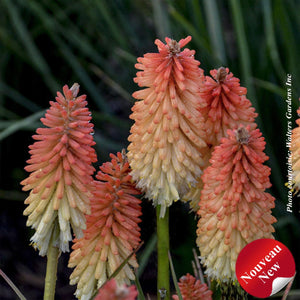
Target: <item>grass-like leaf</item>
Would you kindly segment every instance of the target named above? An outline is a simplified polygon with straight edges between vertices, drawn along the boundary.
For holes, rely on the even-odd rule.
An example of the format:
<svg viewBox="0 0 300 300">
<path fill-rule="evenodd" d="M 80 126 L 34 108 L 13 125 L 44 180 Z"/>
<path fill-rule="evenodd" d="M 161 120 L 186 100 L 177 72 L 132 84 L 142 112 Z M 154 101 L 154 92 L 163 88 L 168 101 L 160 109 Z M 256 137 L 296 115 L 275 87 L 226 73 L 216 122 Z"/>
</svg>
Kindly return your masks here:
<svg viewBox="0 0 300 300">
<path fill-rule="evenodd" d="M 101 96 L 99 91 L 84 68 L 81 65 L 77 58 L 73 53 L 71 49 L 53 30 L 55 27 L 51 16 L 48 15 L 42 7 L 38 3 L 34 2 L 30 2 L 30 6 L 32 10 L 36 12 L 42 22 L 53 40 L 59 48 L 61 52 L 65 59 L 69 64 L 77 75 L 81 83 L 85 86 L 89 93 L 89 95 L 95 102 L 98 105 L 99 109 L 105 112 L 109 112 L 110 111 L 109 107 Z"/>
<path fill-rule="evenodd" d="M 258 78 L 254 78 L 253 81 L 255 85 L 273 93 L 278 95 L 279 96 L 283 98 L 286 97 L 286 90 L 278 86 L 271 82 L 263 80 Z"/>
<path fill-rule="evenodd" d="M 41 110 L 42 108 L 34 102 L 28 99 L 22 95 L 16 90 L 10 87 L 6 84 L 5 83 L 0 81 L 0 92 L 7 96 L 20 105 L 32 112 L 35 112 Z"/>
<path fill-rule="evenodd" d="M 139 250 L 144 243 L 143 240 L 138 247 L 132 251 L 132 253 L 126 257 L 126 258 L 120 265 L 111 275 L 107 280 L 108 281 L 113 278 L 117 276 L 118 274 L 128 262 L 131 257 Z"/>
<path fill-rule="evenodd" d="M 97 66 L 93 64 L 91 65 L 90 66 L 91 70 L 100 78 L 101 78 L 103 82 L 104 82 L 113 90 L 118 93 L 118 94 L 129 102 L 133 103 L 134 101 L 130 94 L 124 89 L 115 81 L 106 74 Z"/>
<path fill-rule="evenodd" d="M 18 297 L 21 300 L 26 300 L 25 296 L 21 293 L 21 292 L 16 286 L 2 270 L 0 268 L 0 276 L 2 276 L 2 277 L 12 289 Z"/>
<path fill-rule="evenodd" d="M 271 2 L 270 0 L 266 0 L 261 2 L 263 9 L 265 28 L 267 43 L 269 50 L 270 55 L 276 71 L 279 77 L 284 84 L 286 72 L 283 68 L 280 58 L 278 49 L 275 38 L 274 30 L 274 26 L 272 16 L 271 6 Z"/>
<path fill-rule="evenodd" d="M 138 276 L 137 272 L 135 272 L 135 284 L 138 291 L 138 300 L 146 300 L 141 286 Z"/>
<path fill-rule="evenodd" d="M 13 1 L 7 0 L 2 1 L 6 7 L 8 13 L 10 17 L 16 33 L 20 40 L 24 46 L 32 62 L 34 67 L 43 75 L 45 81 L 48 85 L 51 90 L 56 90 L 58 85 L 51 72 L 51 70 L 42 55 L 35 43 L 31 35 L 23 21 L 20 13 L 15 5 Z"/>
<path fill-rule="evenodd" d="M 168 252 L 169 261 L 171 273 L 174 286 L 175 286 L 176 292 L 178 296 L 179 300 L 183 300 L 181 293 L 179 288 L 177 279 L 174 267 L 172 260 L 172 258 L 170 252 Z"/>
<path fill-rule="evenodd" d="M 168 19 L 168 14 L 165 6 L 164 1 L 156 0 L 151 0 L 153 9 L 153 18 L 155 23 L 156 31 L 157 34 L 159 38 L 163 40 L 166 36 L 170 37 L 171 33 L 170 27 L 170 23 Z"/>
<path fill-rule="evenodd" d="M 148 241 L 139 258 L 139 267 L 137 271 L 137 274 L 139 278 L 143 273 L 143 272 L 149 261 L 149 259 L 151 255 L 154 251 L 156 246 L 157 240 L 157 236 L 155 232 Z"/>
<path fill-rule="evenodd" d="M 133 255 L 140 249 L 144 242 L 142 241 L 138 247 L 134 250 L 133 250 L 131 254 L 129 254 L 126 258 L 119 266 L 107 279 L 103 284 L 102 286 L 104 286 L 106 283 L 107 282 L 118 275 L 118 274 L 128 262 Z M 96 290 L 92 298 L 96 296 L 97 292 Z"/>
<path fill-rule="evenodd" d="M 192 23 L 188 20 L 179 12 L 172 6 L 170 4 L 170 12 L 171 16 L 175 19 L 175 21 L 179 23 L 185 30 L 187 32 L 193 37 L 193 40 L 197 46 L 201 49 L 202 49 L 202 55 L 209 57 L 212 59 L 212 55 L 210 53 L 211 49 L 209 43 L 203 37 L 199 36 L 199 35 L 196 28 L 192 25 Z"/>
<path fill-rule="evenodd" d="M 197 276 L 196 277 L 202 282 L 200 283 L 205 283 L 204 277 L 201 266 L 199 260 L 198 255 L 196 251 L 197 250 L 193 248 L 192 251 L 193 251 L 194 261 L 196 265 L 197 272 Z"/>
<path fill-rule="evenodd" d="M 215 54 L 216 58 L 220 61 L 220 64 L 225 65 L 227 64 L 226 53 L 226 51 L 222 33 L 222 28 L 220 20 L 221 20 L 219 13 L 218 7 L 217 6 L 217 2 L 214 0 L 206 0 L 204 1 L 203 1 L 206 14 L 208 33 L 209 33 L 209 37 L 211 41 L 212 49 Z"/>
<path fill-rule="evenodd" d="M 251 64 L 250 55 L 246 38 L 245 28 L 243 20 L 244 20 L 242 13 L 241 5 L 239 0 L 230 0 L 230 5 L 232 13 L 233 18 L 233 22 L 236 34 L 237 42 L 240 56 L 241 60 L 242 70 L 244 82 L 247 87 L 248 92 L 248 96 L 251 101 L 256 108 L 259 114 L 259 109 L 257 103 L 254 89 L 252 83 L 252 79 Z"/>
<path fill-rule="evenodd" d="M 29 125 L 33 122 L 37 120 L 42 117 L 45 113 L 45 111 L 44 110 L 33 114 L 21 120 L 15 122 L 0 133 L 0 141 L 17 131 Z"/>
</svg>

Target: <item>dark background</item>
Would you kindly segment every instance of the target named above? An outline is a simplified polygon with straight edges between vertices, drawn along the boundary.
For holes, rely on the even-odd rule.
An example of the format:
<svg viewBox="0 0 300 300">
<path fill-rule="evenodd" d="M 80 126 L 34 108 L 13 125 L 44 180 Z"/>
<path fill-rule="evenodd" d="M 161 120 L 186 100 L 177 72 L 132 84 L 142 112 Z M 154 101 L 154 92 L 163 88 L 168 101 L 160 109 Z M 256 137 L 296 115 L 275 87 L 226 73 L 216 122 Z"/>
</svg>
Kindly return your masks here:
<svg viewBox="0 0 300 300">
<path fill-rule="evenodd" d="M 167 36 L 178 40 L 190 34 L 193 39 L 186 47 L 196 50 L 195 58 L 199 61 L 207 76 L 211 69 L 227 66 L 248 90 L 248 97 L 259 114 L 257 122 L 267 141 L 266 153 L 271 158 L 267 163 L 272 169 L 270 193 L 276 198 L 276 207 L 273 212 L 278 221 L 275 225 L 275 237 L 286 245 L 293 253 L 298 266 L 300 249 L 299 198 L 294 200 L 293 214 L 286 213 L 287 191 L 284 184 L 287 180 L 286 172 L 286 91 L 285 82 L 287 73 L 292 74 L 293 94 L 293 125 L 295 120 L 300 92 L 300 42 L 300 21 L 299 17 L 300 1 L 269 0 L 225 1 L 212 0 L 138 1 L 121 1 L 81 0 L 77 1 L 27 0 L 0 0 L 0 267 L 12 280 L 28 299 L 42 299 L 46 259 L 40 257 L 29 245 L 32 230 L 26 227 L 26 219 L 22 214 L 25 207 L 23 202 L 28 194 L 21 192 L 20 181 L 27 176 L 23 168 L 28 157 L 28 145 L 32 144 L 31 134 L 42 124 L 38 121 L 59 89 L 65 84 L 72 85 L 75 81 L 81 85 L 81 93 L 87 94 L 95 128 L 96 149 L 99 161 L 96 166 L 108 159 L 108 154 L 127 147 L 127 137 L 132 124 L 128 117 L 133 103 L 132 92 L 138 89 L 132 80 L 136 72 L 134 66 L 137 57 L 147 52 L 158 52 L 153 40 Z M 172 255 L 174 260 L 177 278 L 191 271 L 192 249 L 195 245 L 196 220 L 187 207 L 177 202 L 171 209 L 170 226 Z M 143 201 L 142 239 L 146 242 L 138 254 L 141 265 L 146 266 L 139 279 L 145 293 L 155 294 L 156 280 L 156 267 L 153 237 L 155 229 L 155 213 L 151 204 Z M 68 286 L 68 277 L 71 271 L 67 268 L 68 254 L 63 254 L 59 263 L 59 268 L 56 299 L 74 299 L 75 287 Z M 17 296 L 0 276 L 0 299 L 17 299 Z M 299 299 L 300 280 L 296 278 L 291 292 L 296 295 L 294 299 Z"/>
</svg>

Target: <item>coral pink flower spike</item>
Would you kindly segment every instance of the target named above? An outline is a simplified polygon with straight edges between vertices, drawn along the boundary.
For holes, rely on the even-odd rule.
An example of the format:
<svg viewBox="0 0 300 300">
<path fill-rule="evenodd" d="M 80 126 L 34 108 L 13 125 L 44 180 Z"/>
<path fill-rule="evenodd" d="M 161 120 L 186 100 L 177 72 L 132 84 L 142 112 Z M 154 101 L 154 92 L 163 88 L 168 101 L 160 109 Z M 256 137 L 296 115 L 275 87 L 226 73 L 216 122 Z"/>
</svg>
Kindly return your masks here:
<svg viewBox="0 0 300 300">
<path fill-rule="evenodd" d="M 201 281 L 196 279 L 195 277 L 189 274 L 185 274 L 187 275 L 181 277 L 179 282 L 178 284 L 183 300 L 211 300 L 212 298 L 212 291 L 208 289 L 207 285 L 205 283 L 201 283 Z M 179 300 L 179 297 L 176 295 L 172 295 L 173 300 Z"/>
<path fill-rule="evenodd" d="M 104 163 L 100 168 L 96 177 L 98 180 L 94 182 L 95 187 L 91 201 L 91 213 L 87 218 L 87 228 L 84 232 L 84 238 L 74 240 L 73 250 L 70 256 L 69 267 L 76 267 L 70 277 L 70 284 L 77 284 L 76 297 L 82 300 L 89 300 L 96 290 L 102 286 L 105 282 L 120 265 L 138 246 L 140 242 L 140 229 L 139 225 L 141 212 L 140 200 L 134 196 L 140 194 L 140 191 L 136 189 L 129 174 L 130 168 L 125 153 L 117 153 L 117 156 L 111 154 L 111 162 Z M 138 265 L 135 256 L 132 256 L 115 278 L 118 285 L 130 284 L 130 280 L 134 280 L 135 276 L 130 266 L 136 268 Z"/>
<path fill-rule="evenodd" d="M 54 245 L 58 245 L 61 251 L 69 251 L 69 243 L 72 239 L 71 227 L 77 237 L 80 237 L 85 226 L 85 219 L 84 214 L 90 213 L 89 199 L 92 176 L 95 170 L 91 164 L 97 161 L 95 151 L 92 147 L 95 143 L 93 139 L 93 125 L 90 121 L 92 116 L 88 109 L 85 95 L 77 97 L 79 90 L 79 84 L 74 84 L 70 90 L 66 84 L 63 88 L 64 95 L 57 93 L 56 101 L 50 101 L 50 108 L 41 120 L 47 128 L 38 128 L 33 138 L 37 141 L 29 147 L 31 156 L 25 170 L 31 173 L 29 177 L 21 182 L 24 191 L 31 191 L 29 196 L 24 203 L 30 205 L 24 210 L 24 215 L 28 215 L 27 225 L 37 230 L 31 239 L 34 246 L 38 248 L 42 256 L 47 253 L 51 236 Z"/>
<path fill-rule="evenodd" d="M 213 147 L 219 145 L 222 138 L 227 136 L 227 129 L 237 129 L 239 124 L 243 124 L 245 126 L 250 125 L 251 129 L 254 129 L 257 125 L 253 122 L 257 115 L 254 108 L 251 106 L 251 102 L 246 97 L 247 89 L 240 86 L 240 80 L 231 74 L 228 68 L 221 67 L 217 70 L 211 70 L 210 72 L 211 76 L 206 76 L 203 84 L 200 90 L 201 100 L 201 104 L 198 108 L 204 119 L 205 128 L 207 137 L 206 142 L 210 146 L 210 151 L 207 152 L 204 158 L 205 163 L 205 169 L 209 164 L 209 159 L 213 150 Z M 198 206 L 200 195 L 203 185 L 201 178 L 199 177 L 197 187 L 191 187 L 191 190 L 182 199 L 186 201 L 190 201 L 191 208 L 196 211 L 199 207 Z"/>
<path fill-rule="evenodd" d="M 205 76 L 205 80 L 203 85 L 201 88 L 201 94 L 202 102 L 199 109 L 205 120 L 205 127 L 207 135 L 207 143 L 214 146 L 219 144 L 222 137 L 227 137 L 226 133 L 227 129 L 233 129 L 237 128 L 239 124 L 243 124 L 244 126 L 251 125 L 251 129 L 255 128 L 254 120 L 257 116 L 255 109 L 251 106 L 251 102 L 246 97 L 247 89 L 240 86 L 240 80 L 230 73 L 228 68 L 221 67 L 217 70 L 211 70 L 210 73 L 212 77 L 208 76 Z"/>
<path fill-rule="evenodd" d="M 126 285 L 118 286 L 114 278 L 110 280 L 104 286 L 100 288 L 99 292 L 96 297 L 95 300 L 135 300 L 138 294 L 138 293 L 135 286 L 133 285 L 132 285 L 128 287 Z"/>
<path fill-rule="evenodd" d="M 128 157 L 132 171 L 133 178 L 137 183 L 137 187 L 141 188 L 147 198 L 153 200 L 154 205 L 161 204 L 161 218 L 165 214 L 165 209 L 187 192 L 190 186 L 196 184 L 196 180 L 202 173 L 203 160 L 201 152 L 205 151 L 206 147 L 204 140 L 203 120 L 198 110 L 200 103 L 199 89 L 203 79 L 203 72 L 199 67 L 200 62 L 194 59 L 195 51 L 187 49 L 181 50 L 192 38 L 188 37 L 177 42 L 166 37 L 166 45 L 159 40 L 154 41 L 160 53 L 148 53 L 138 60 L 136 67 L 139 71 L 134 81 L 141 87 L 146 87 L 134 93 L 133 97 L 139 100 L 134 104 L 131 117 L 135 122 L 131 129 L 131 134 L 128 139 L 131 143 L 128 147 Z"/>
<path fill-rule="evenodd" d="M 221 140 L 220 146 L 216 146 L 210 161 L 211 165 L 204 172 L 202 177 L 204 185 L 201 195 L 199 214 L 200 218 L 197 231 L 197 243 L 199 247 L 202 261 L 206 267 L 208 276 L 221 281 L 236 280 L 235 265 L 238 254 L 244 246 L 254 240 L 261 238 L 273 238 L 272 233 L 274 229 L 272 225 L 276 220 L 271 214 L 271 210 L 274 206 L 274 197 L 264 191 L 271 186 L 269 179 L 270 168 L 262 164 L 269 158 L 264 154 L 265 142 L 259 129 L 251 130 L 250 126 L 245 127 L 241 126 L 237 130 L 227 130 L 228 137 Z"/>
</svg>

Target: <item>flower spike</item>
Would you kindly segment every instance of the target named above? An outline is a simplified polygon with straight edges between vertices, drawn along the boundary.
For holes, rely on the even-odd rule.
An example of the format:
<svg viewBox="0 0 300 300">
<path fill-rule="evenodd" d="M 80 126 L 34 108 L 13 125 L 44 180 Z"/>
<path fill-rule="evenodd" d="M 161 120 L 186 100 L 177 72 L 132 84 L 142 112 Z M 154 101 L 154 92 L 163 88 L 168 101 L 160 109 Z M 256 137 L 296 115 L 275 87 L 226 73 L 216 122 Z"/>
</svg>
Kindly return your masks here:
<svg viewBox="0 0 300 300">
<path fill-rule="evenodd" d="M 96 177 L 98 180 L 93 183 L 95 187 L 91 201 L 91 213 L 87 218 L 87 228 L 84 232 L 84 237 L 80 239 L 75 239 L 72 252 L 70 256 L 69 267 L 76 267 L 70 277 L 70 284 L 77 284 L 76 297 L 82 300 L 88 300 L 95 291 L 102 286 L 109 277 L 121 264 L 138 246 L 140 242 L 140 227 L 139 227 L 141 211 L 140 200 L 134 196 L 140 194 L 140 191 L 136 189 L 129 174 L 130 168 L 125 153 L 118 152 L 117 156 L 110 154 L 111 162 L 104 163 L 100 168 Z M 130 267 L 139 267 L 134 254 L 121 270 L 115 278 L 118 285 L 130 284 L 130 280 L 134 280 L 135 276 Z"/>
<path fill-rule="evenodd" d="M 187 275 L 181 277 L 178 284 L 183 300 L 211 300 L 212 298 L 212 291 L 208 289 L 208 287 L 205 283 L 201 283 L 201 281 L 193 276 L 189 274 L 185 274 Z M 172 295 L 173 300 L 179 300 L 179 297 L 176 295 Z"/>
<path fill-rule="evenodd" d="M 201 87 L 201 104 L 199 107 L 199 111 L 203 115 L 207 139 L 206 141 L 210 148 L 207 152 L 204 158 L 205 164 L 205 169 L 209 164 L 209 159 L 214 147 L 220 144 L 221 138 L 226 137 L 227 135 L 227 129 L 237 129 L 239 124 L 243 124 L 245 126 L 249 125 L 253 130 L 256 126 L 254 120 L 257 116 L 255 109 L 251 106 L 251 102 L 246 97 L 247 89 L 240 86 L 239 79 L 235 77 L 230 73 L 228 68 L 221 67 L 217 70 L 211 70 L 210 73 L 212 77 L 208 76 L 205 76 L 204 84 Z M 191 188 L 191 189 L 183 198 L 184 201 L 190 201 L 191 208 L 195 211 L 199 209 L 198 204 L 203 184 L 201 178 L 198 178 L 198 182 L 196 186 Z"/>
<path fill-rule="evenodd" d="M 199 68 L 200 62 L 194 59 L 195 51 L 187 49 L 181 50 L 192 38 L 188 37 L 178 42 L 166 37 L 166 44 L 158 40 L 154 41 L 160 53 L 148 53 L 138 59 L 136 68 L 140 70 L 134 80 L 139 86 L 145 88 L 132 94 L 138 100 L 132 108 L 133 113 L 129 117 L 135 121 L 131 129 L 131 134 L 128 139 L 131 143 L 128 147 L 128 157 L 132 171 L 131 175 L 139 188 L 145 193 L 146 198 L 153 200 L 153 205 L 162 205 L 161 218 L 165 213 L 165 209 L 187 192 L 190 186 L 196 184 L 196 180 L 202 173 L 203 160 L 202 153 L 206 147 L 204 140 L 203 122 L 200 114 L 197 109 L 200 103 L 199 89 L 203 79 L 203 71 Z"/>
<path fill-rule="evenodd" d="M 72 239 L 71 227 L 77 237 L 80 237 L 85 226 L 85 219 L 84 214 L 90 214 L 89 196 L 94 169 L 92 163 L 97 161 L 95 151 L 92 147 L 95 143 L 93 139 L 93 125 L 90 121 L 92 116 L 88 109 L 85 95 L 77 97 L 79 90 L 79 85 L 75 83 L 70 90 L 66 84 L 63 88 L 63 94 L 57 93 L 56 101 L 50 101 L 50 106 L 41 122 L 47 127 L 37 129 L 33 138 L 37 141 L 30 147 L 31 158 L 27 161 L 28 165 L 24 169 L 32 174 L 21 182 L 24 191 L 31 191 L 29 197 L 25 200 L 25 204 L 29 204 L 23 214 L 28 216 L 27 225 L 37 230 L 31 240 L 42 256 L 46 254 L 49 246 L 49 242 L 57 225 L 59 236 L 54 236 L 54 245 L 58 246 L 62 252 L 69 251 L 69 243 Z"/>
<path fill-rule="evenodd" d="M 240 123 L 245 126 L 250 125 L 252 129 L 255 128 L 254 120 L 257 116 L 255 109 L 251 106 L 251 102 L 246 97 L 247 89 L 240 86 L 239 79 L 235 77 L 230 73 L 228 68 L 221 67 L 217 70 L 211 70 L 210 73 L 212 77 L 209 76 L 205 76 L 205 81 L 201 89 L 201 98 L 203 99 L 199 110 L 202 114 L 205 120 L 205 126 L 208 140 L 207 143 L 214 146 L 219 144 L 222 137 L 227 137 L 226 133 L 227 129 L 236 129 Z"/>
<path fill-rule="evenodd" d="M 138 294 L 138 293 L 135 286 L 133 285 L 132 285 L 128 287 L 126 285 L 118 286 L 115 279 L 113 278 L 100 288 L 95 300 L 135 300 Z"/>
<path fill-rule="evenodd" d="M 199 247 L 202 261 L 207 268 L 206 272 L 210 278 L 216 279 L 225 282 L 236 279 L 235 270 L 235 265 L 238 254 L 244 246 L 254 240 L 261 238 L 273 238 L 272 233 L 274 229 L 272 225 L 276 220 L 271 214 L 271 210 L 274 206 L 274 197 L 264 191 L 271 186 L 269 179 L 270 168 L 262 164 L 269 158 L 264 154 L 265 142 L 259 129 L 251 130 L 250 126 L 245 127 L 241 126 L 237 130 L 227 130 L 228 137 L 221 140 L 220 146 L 216 146 L 210 161 L 211 165 L 204 172 L 202 177 L 204 185 L 201 195 L 199 214 L 200 218 L 197 231 L 197 243 Z"/>
</svg>

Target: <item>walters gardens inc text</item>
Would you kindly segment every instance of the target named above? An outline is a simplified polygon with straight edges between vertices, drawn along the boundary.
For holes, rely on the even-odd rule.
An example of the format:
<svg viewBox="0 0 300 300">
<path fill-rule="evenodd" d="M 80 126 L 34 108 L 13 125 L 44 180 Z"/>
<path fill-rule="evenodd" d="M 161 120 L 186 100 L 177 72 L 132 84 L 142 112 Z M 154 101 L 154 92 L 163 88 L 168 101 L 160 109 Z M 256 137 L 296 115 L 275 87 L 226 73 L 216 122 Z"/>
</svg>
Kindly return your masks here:
<svg viewBox="0 0 300 300">
<path fill-rule="evenodd" d="M 287 176 L 288 180 L 287 184 L 288 190 L 288 202 L 286 206 L 286 208 L 287 212 L 291 212 L 292 214 L 293 190 L 292 192 L 293 185 L 293 181 L 292 160 L 292 154 L 290 150 L 292 138 L 292 130 L 293 126 L 292 117 L 292 76 L 291 74 L 287 74 L 285 86 L 286 86 L 286 100 L 287 108 L 286 112 L 287 124 L 286 141 L 287 155 Z"/>
</svg>

